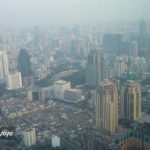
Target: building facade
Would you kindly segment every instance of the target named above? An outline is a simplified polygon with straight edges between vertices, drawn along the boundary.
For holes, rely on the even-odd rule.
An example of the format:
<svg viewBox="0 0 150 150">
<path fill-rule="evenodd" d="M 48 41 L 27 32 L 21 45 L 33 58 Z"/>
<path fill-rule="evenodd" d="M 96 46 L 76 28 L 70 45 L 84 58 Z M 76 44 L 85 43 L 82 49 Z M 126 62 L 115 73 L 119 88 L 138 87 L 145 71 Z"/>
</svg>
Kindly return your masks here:
<svg viewBox="0 0 150 150">
<path fill-rule="evenodd" d="M 106 130 L 111 133 L 115 132 L 117 128 L 118 124 L 118 94 L 117 90 L 116 81 L 115 79 L 110 79 L 112 80 L 107 81 L 109 80 L 104 81 L 100 87 L 99 86 L 97 90 L 96 105 L 96 127 L 99 128 Z"/>
<path fill-rule="evenodd" d="M 9 70 L 8 57 L 6 52 L 4 51 L 0 51 L 0 78 L 4 78 L 7 74 L 8 76 Z"/>
<path fill-rule="evenodd" d="M 73 101 L 77 101 L 82 100 L 82 91 L 77 89 L 69 89 L 65 91 L 64 94 L 64 98 L 67 100 Z"/>
<path fill-rule="evenodd" d="M 60 80 L 59 80 L 55 82 L 53 86 L 53 92 L 54 90 L 53 94 L 54 92 L 54 98 L 59 99 L 64 99 L 64 94 L 65 90 L 71 89 L 71 83 L 66 81 Z"/>
<path fill-rule="evenodd" d="M 32 81 L 30 80 L 32 80 L 31 75 L 31 66 L 30 57 L 28 53 L 25 49 L 21 49 L 18 56 L 18 69 L 20 73 L 21 71 L 21 74 L 24 87 L 25 86 L 31 85 Z"/>
<path fill-rule="evenodd" d="M 28 147 L 33 145 L 36 144 L 36 132 L 34 128 L 30 128 L 32 129 L 28 129 L 24 131 L 23 132 L 23 139 L 25 146 L 27 146 Z"/>
<path fill-rule="evenodd" d="M 103 49 L 94 49 L 96 50 L 92 50 L 89 55 L 88 58 L 86 70 L 86 85 L 93 87 L 97 87 L 95 86 L 100 85 L 101 81 L 103 81 L 105 77 L 104 78 L 105 70 L 105 64 L 103 63 L 105 63 L 104 59 L 105 61 L 103 54 Z"/>
<path fill-rule="evenodd" d="M 19 72 L 15 72 L 17 73 L 8 74 L 7 79 L 7 87 L 10 91 L 11 90 L 22 88 L 22 80 L 21 73 Z"/>
<path fill-rule="evenodd" d="M 131 120 L 135 120 L 141 116 L 141 92 L 140 85 L 134 81 L 130 80 L 128 80 L 128 81 L 124 83 L 124 84 L 121 88 L 121 101 L 120 106 L 121 116 L 122 118 L 126 118 Z"/>
</svg>

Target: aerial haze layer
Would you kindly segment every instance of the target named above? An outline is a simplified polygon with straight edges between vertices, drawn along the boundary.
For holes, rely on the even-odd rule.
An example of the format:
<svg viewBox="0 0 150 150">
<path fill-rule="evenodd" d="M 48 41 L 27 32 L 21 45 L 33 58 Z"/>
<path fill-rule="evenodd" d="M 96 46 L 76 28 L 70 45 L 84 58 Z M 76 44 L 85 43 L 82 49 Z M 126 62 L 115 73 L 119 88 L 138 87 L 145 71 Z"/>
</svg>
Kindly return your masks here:
<svg viewBox="0 0 150 150">
<path fill-rule="evenodd" d="M 88 23 L 111 22 L 136 22 L 143 18 L 148 21 L 150 18 L 149 12 L 150 8 L 150 1 L 148 0 L 0 0 L 0 18 L 1 22 L 0 26 L 16 26 L 43 25 L 57 24 Z"/>
</svg>

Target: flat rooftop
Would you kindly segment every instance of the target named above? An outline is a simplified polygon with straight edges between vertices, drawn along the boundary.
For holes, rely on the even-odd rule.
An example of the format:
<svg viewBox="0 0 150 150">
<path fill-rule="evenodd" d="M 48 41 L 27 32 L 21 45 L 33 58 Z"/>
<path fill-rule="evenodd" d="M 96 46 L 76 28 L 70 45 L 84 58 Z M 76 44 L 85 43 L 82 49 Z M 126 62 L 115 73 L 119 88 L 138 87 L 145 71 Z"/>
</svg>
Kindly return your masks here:
<svg viewBox="0 0 150 150">
<path fill-rule="evenodd" d="M 69 83 L 68 81 L 60 80 L 57 81 L 53 83 L 56 84 L 62 84 L 60 85 L 64 84 Z"/>
</svg>

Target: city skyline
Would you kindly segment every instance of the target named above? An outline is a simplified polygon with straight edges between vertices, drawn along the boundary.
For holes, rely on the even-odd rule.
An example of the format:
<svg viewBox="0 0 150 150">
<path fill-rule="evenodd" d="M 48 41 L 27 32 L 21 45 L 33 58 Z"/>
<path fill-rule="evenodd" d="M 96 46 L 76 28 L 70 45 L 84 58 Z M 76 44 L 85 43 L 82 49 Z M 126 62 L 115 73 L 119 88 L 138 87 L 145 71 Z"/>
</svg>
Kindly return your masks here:
<svg viewBox="0 0 150 150">
<path fill-rule="evenodd" d="M 0 0 L 0 71 L 0 150 L 80 150 L 129 150 L 133 149 L 138 150 L 150 150 L 150 46 L 150 19 L 149 12 L 150 2 L 147 0 L 125 0 L 57 0 Z"/>
</svg>

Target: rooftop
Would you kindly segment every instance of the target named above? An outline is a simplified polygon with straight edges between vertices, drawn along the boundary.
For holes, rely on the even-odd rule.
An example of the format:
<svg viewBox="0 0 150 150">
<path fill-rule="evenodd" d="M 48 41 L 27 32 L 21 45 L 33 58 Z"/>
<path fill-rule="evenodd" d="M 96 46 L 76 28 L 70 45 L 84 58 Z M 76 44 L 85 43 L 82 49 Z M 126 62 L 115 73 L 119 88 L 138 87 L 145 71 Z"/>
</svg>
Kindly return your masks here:
<svg viewBox="0 0 150 150">
<path fill-rule="evenodd" d="M 65 84 L 69 82 L 63 80 L 59 80 L 54 83 L 55 84 L 62 84 L 60 85 Z"/>
</svg>

